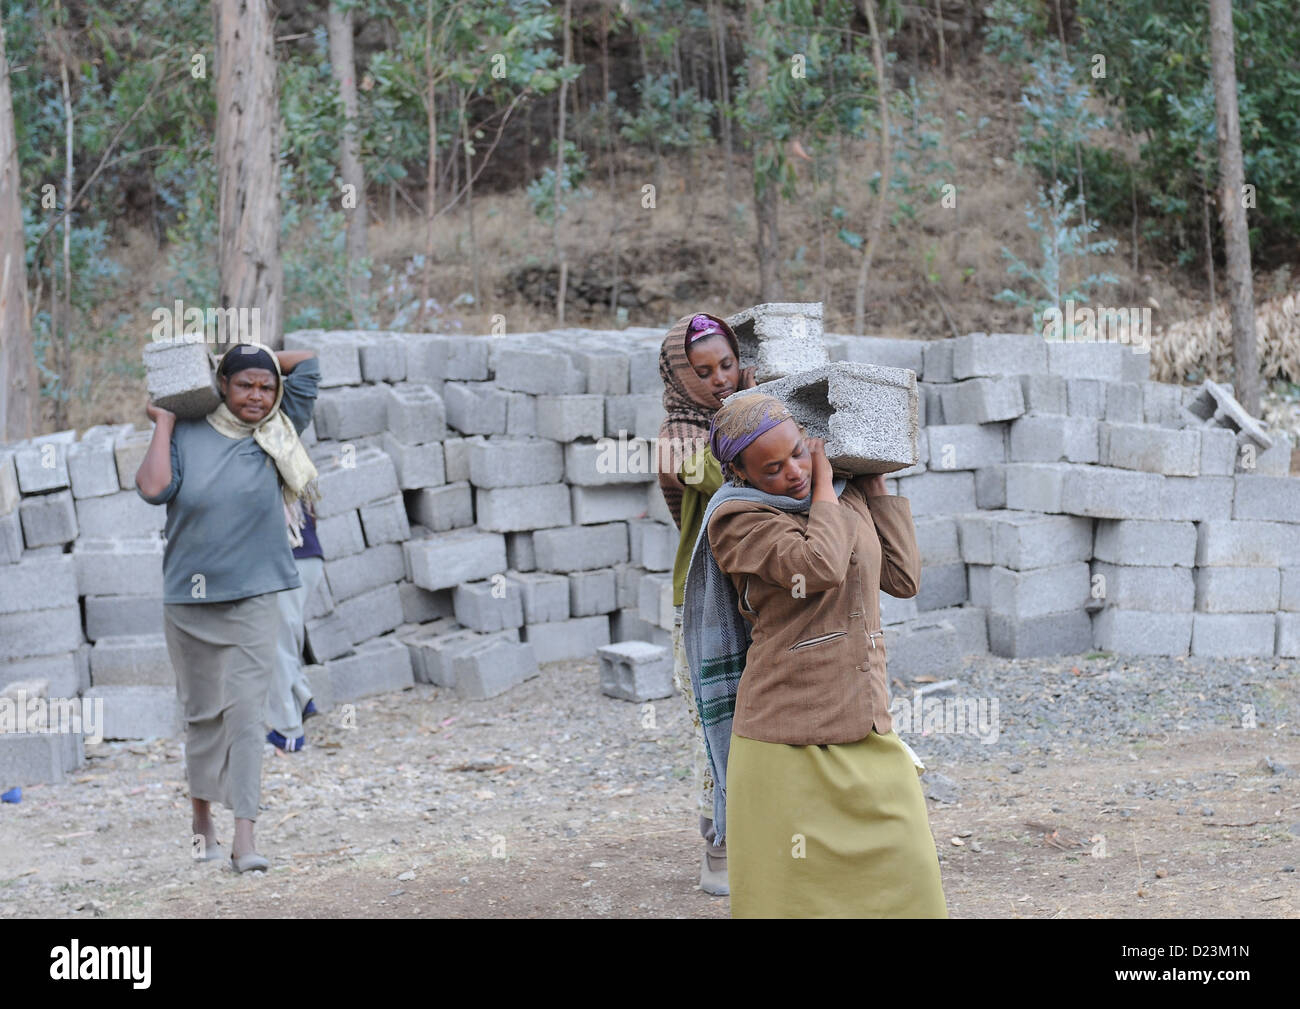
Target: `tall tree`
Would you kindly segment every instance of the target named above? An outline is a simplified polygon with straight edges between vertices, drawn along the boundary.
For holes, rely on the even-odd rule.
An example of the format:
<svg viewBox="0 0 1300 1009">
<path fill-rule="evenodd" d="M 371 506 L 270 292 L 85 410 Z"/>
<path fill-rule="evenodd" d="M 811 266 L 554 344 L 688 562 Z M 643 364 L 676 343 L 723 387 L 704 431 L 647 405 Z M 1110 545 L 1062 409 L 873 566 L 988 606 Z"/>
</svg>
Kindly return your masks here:
<svg viewBox="0 0 1300 1009">
<path fill-rule="evenodd" d="M 3 22 L 0 20 L 0 443 L 22 440 L 33 436 L 36 426 L 39 386 L 28 310 L 23 221 L 21 210 L 19 165 Z"/>
<path fill-rule="evenodd" d="M 865 306 L 871 266 L 883 227 L 885 202 L 888 198 L 891 166 L 890 126 L 888 111 L 888 83 L 882 45 L 875 15 L 875 0 L 863 0 L 862 7 L 868 22 L 879 107 L 881 147 L 880 187 L 862 254 L 855 290 L 854 313 L 854 334 L 865 333 Z"/>
<path fill-rule="evenodd" d="M 214 0 L 217 104 L 215 153 L 218 172 L 219 298 L 220 308 L 259 309 L 262 342 L 278 350 L 282 345 L 283 274 L 280 247 L 279 103 L 270 0 Z"/>
<path fill-rule="evenodd" d="M 1216 126 L 1220 173 L 1220 216 L 1225 238 L 1233 342 L 1234 392 L 1241 405 L 1253 415 L 1258 415 L 1260 407 L 1259 369 L 1256 343 L 1251 258 L 1245 208 L 1244 172 L 1242 159 L 1235 65 L 1235 50 L 1231 0 L 1210 0 L 1210 37 L 1216 111 Z"/>
<path fill-rule="evenodd" d="M 557 104 L 558 118 L 557 126 L 555 184 L 554 190 L 553 247 L 559 270 L 556 305 L 557 324 L 562 329 L 565 323 L 565 302 L 567 295 L 567 276 L 568 264 L 564 246 L 560 237 L 560 224 L 562 201 L 562 190 L 567 168 L 565 154 L 566 100 L 569 80 L 566 75 L 561 81 Z M 563 69 L 567 70 L 572 61 L 571 9 L 573 0 L 565 0 L 563 20 Z"/>
<path fill-rule="evenodd" d="M 343 116 L 343 128 L 340 153 L 340 175 L 345 186 L 350 187 L 351 201 L 345 198 L 344 203 L 347 224 L 346 251 L 348 266 L 348 291 L 354 322 L 360 323 L 363 307 L 369 295 L 369 274 L 363 263 L 368 254 L 367 228 L 368 220 L 364 171 L 360 156 L 360 142 L 358 128 L 358 102 L 353 41 L 353 8 L 337 2 L 330 2 L 327 15 L 327 26 L 331 66 L 338 86 Z"/>
<path fill-rule="evenodd" d="M 777 179 L 782 162 L 779 146 L 771 140 L 753 136 L 753 182 L 760 286 L 759 301 L 764 302 L 779 301 L 781 297 L 778 210 L 782 194 Z M 747 93 L 751 122 L 766 118 L 762 107 L 768 86 L 767 46 L 763 43 L 766 27 L 762 0 L 746 0 L 748 42 L 747 49 Z"/>
</svg>

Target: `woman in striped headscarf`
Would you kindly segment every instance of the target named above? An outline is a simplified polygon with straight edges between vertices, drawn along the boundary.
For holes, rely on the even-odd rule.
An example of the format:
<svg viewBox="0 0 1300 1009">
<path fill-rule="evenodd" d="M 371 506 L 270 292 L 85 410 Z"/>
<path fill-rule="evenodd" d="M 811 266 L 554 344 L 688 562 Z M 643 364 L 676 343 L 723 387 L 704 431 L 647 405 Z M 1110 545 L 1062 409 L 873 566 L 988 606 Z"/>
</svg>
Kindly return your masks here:
<svg viewBox="0 0 1300 1009">
<path fill-rule="evenodd" d="M 713 845 L 713 787 L 698 711 L 681 642 L 681 622 L 685 576 L 705 505 L 723 481 L 720 469 L 708 448 L 708 435 L 713 416 L 732 392 L 754 387 L 754 367 L 741 367 L 738 340 L 729 325 L 717 316 L 701 313 L 681 318 L 666 335 L 660 353 L 660 373 L 664 387 L 663 400 L 666 416 L 659 431 L 657 476 L 667 506 L 681 533 L 674 568 L 674 681 L 686 701 L 693 724 L 693 762 L 700 831 L 705 840 L 700 886 L 706 893 L 727 895 L 725 848 Z"/>
</svg>

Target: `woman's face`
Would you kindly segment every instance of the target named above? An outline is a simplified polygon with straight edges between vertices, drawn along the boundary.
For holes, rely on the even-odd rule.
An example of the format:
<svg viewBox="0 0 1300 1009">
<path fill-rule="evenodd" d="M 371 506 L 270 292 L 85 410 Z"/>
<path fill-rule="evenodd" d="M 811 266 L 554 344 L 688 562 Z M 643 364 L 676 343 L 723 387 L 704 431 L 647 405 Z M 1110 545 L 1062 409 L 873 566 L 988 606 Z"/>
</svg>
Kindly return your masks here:
<svg viewBox="0 0 1300 1009">
<path fill-rule="evenodd" d="M 812 462 L 803 434 L 793 419 L 787 419 L 761 435 L 740 453 L 733 465 L 749 484 L 759 490 L 775 495 L 801 499 L 811 492 Z"/>
<path fill-rule="evenodd" d="M 694 342 L 687 347 L 687 356 L 698 377 L 707 385 L 720 401 L 738 389 L 740 377 L 740 366 L 727 338 L 721 333 Z"/>
<path fill-rule="evenodd" d="M 258 423 L 267 416 L 275 400 L 277 389 L 277 380 L 275 374 L 267 369 L 245 368 L 228 377 L 219 376 L 219 388 L 226 405 L 235 416 L 246 423 Z"/>
</svg>

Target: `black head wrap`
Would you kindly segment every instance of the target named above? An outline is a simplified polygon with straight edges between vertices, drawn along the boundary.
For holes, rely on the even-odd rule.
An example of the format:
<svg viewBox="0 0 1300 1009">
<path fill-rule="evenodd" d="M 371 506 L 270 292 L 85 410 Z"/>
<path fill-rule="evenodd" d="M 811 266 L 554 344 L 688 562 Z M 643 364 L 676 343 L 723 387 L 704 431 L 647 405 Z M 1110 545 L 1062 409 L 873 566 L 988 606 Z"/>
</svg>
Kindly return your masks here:
<svg viewBox="0 0 1300 1009">
<path fill-rule="evenodd" d="M 248 345 L 242 345 L 231 348 L 222 358 L 219 374 L 228 377 L 239 371 L 251 368 L 261 368 L 269 371 L 274 375 L 278 374 L 275 361 L 265 349 Z"/>
</svg>

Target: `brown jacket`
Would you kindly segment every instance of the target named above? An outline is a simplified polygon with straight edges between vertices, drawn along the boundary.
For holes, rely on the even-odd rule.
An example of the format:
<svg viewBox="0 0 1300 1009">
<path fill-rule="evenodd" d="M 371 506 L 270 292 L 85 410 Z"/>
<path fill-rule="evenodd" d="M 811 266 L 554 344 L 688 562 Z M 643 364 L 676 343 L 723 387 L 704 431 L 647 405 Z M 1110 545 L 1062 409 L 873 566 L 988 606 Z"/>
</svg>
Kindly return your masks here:
<svg viewBox="0 0 1300 1009">
<path fill-rule="evenodd" d="M 748 501 L 725 502 L 712 515 L 707 532 L 715 560 L 736 586 L 740 612 L 751 624 L 752 641 L 738 689 L 733 728 L 736 734 L 761 741 L 802 745 L 852 742 L 865 738 L 873 728 L 883 735 L 891 730 L 886 670 L 886 653 L 880 621 L 879 591 L 904 599 L 915 595 L 920 587 L 921 563 L 908 499 L 894 495 L 865 496 L 865 477 L 849 481 L 838 503 L 814 502 L 807 514 L 786 512 Z"/>
</svg>

